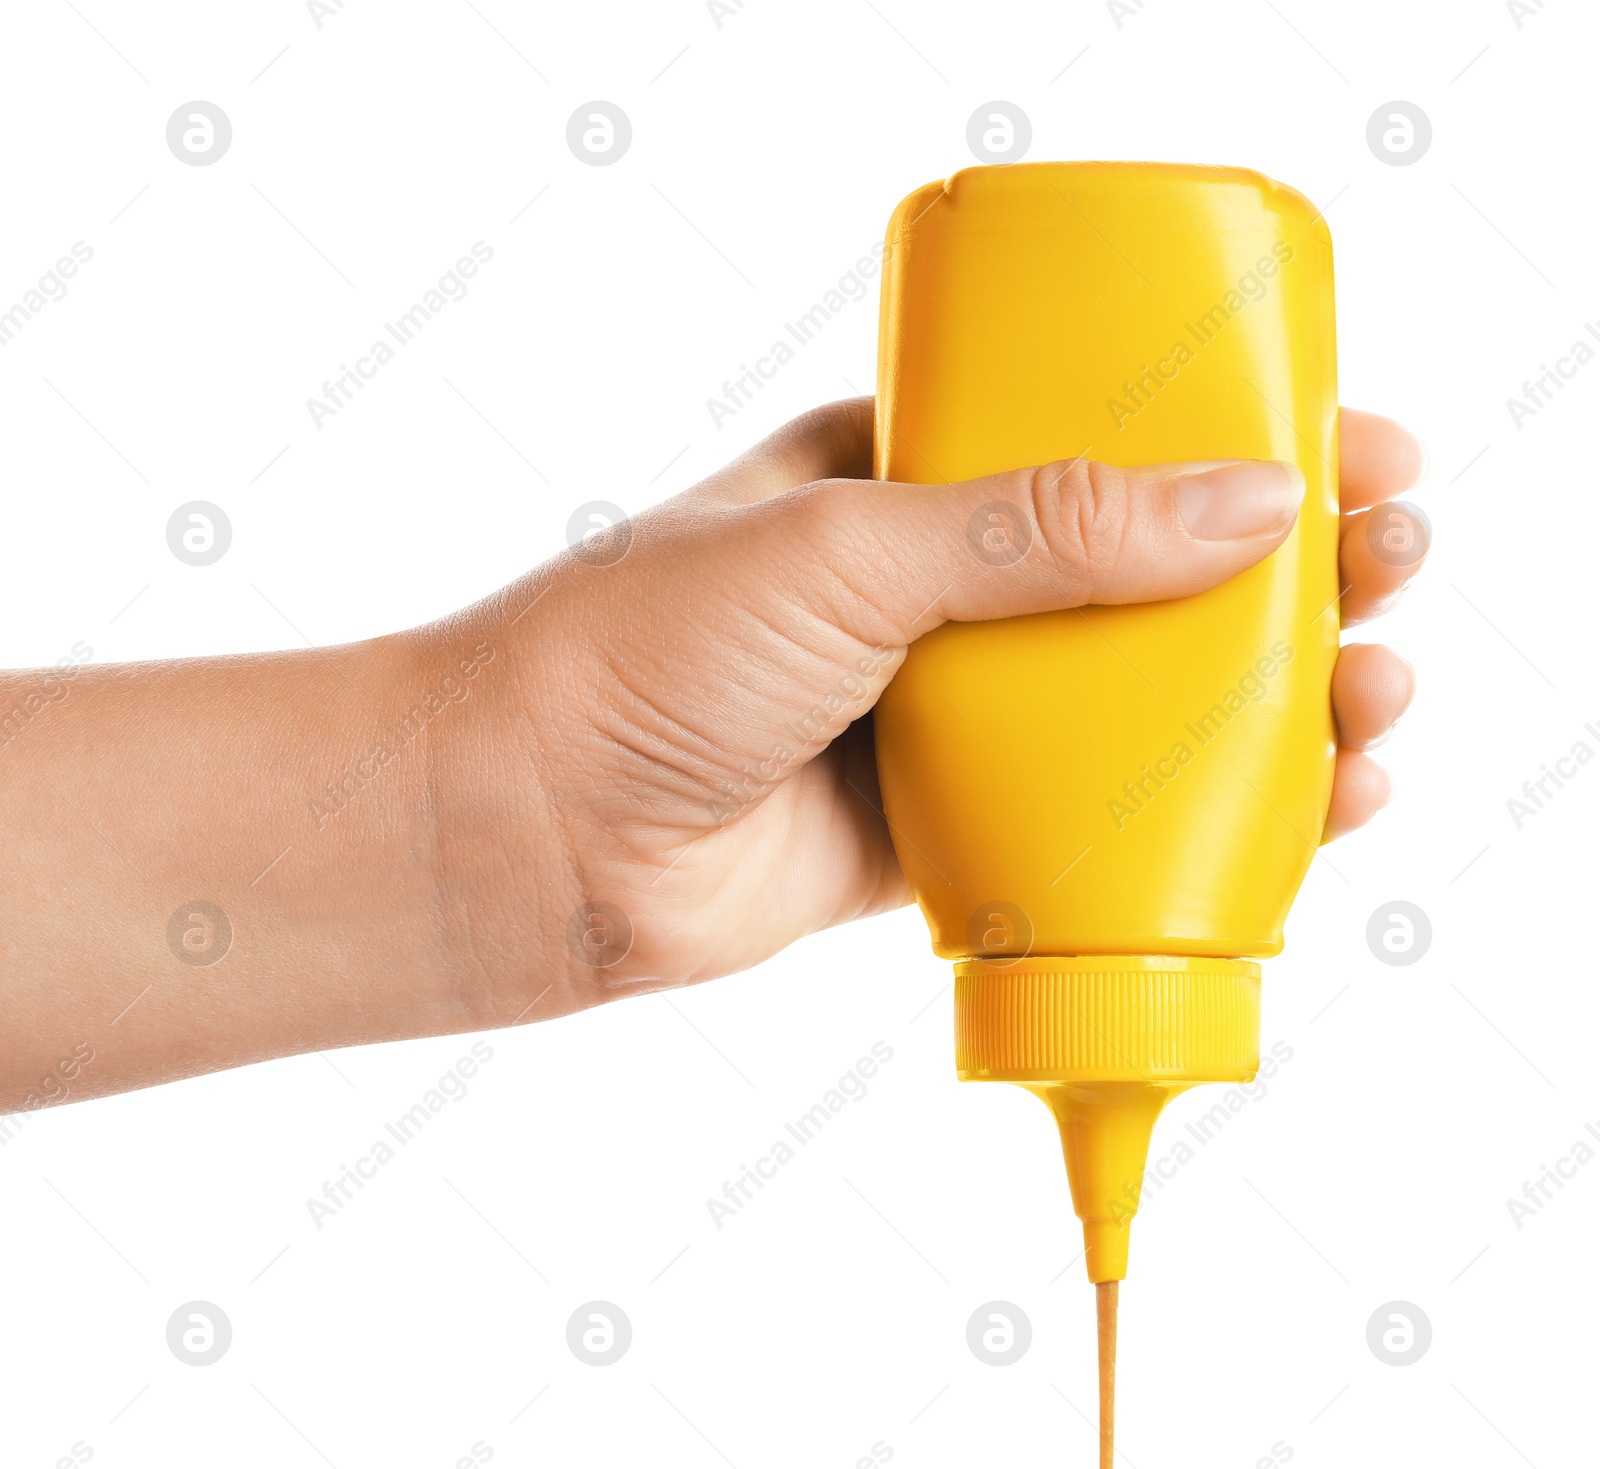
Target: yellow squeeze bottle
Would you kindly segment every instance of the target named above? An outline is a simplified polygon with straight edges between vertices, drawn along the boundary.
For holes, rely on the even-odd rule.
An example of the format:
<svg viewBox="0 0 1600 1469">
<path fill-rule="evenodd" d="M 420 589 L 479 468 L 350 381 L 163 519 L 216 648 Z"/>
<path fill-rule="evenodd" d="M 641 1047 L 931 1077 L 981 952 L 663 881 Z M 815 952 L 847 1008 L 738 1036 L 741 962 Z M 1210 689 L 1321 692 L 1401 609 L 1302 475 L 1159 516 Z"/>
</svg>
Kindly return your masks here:
<svg viewBox="0 0 1600 1469">
<path fill-rule="evenodd" d="M 1259 1062 L 1260 959 L 1280 952 L 1284 919 L 1322 836 L 1336 753 L 1329 687 L 1339 639 L 1337 417 L 1331 239 L 1320 215 L 1302 195 L 1247 169 L 1132 163 L 1029 163 L 968 169 L 915 191 L 896 208 L 886 236 L 878 373 L 875 475 L 902 482 L 952 481 L 1083 456 L 1118 465 L 1257 458 L 1296 462 L 1308 489 L 1290 537 L 1266 560 L 1214 590 L 1168 603 L 1084 608 L 981 623 L 948 623 L 917 641 L 875 710 L 878 774 L 898 854 L 942 957 L 956 960 L 956 1056 L 961 1080 L 1016 1082 L 1038 1095 L 1055 1115 L 1104 1325 L 1126 1266 L 1152 1128 L 1166 1101 L 1191 1085 L 1252 1080 Z"/>
</svg>

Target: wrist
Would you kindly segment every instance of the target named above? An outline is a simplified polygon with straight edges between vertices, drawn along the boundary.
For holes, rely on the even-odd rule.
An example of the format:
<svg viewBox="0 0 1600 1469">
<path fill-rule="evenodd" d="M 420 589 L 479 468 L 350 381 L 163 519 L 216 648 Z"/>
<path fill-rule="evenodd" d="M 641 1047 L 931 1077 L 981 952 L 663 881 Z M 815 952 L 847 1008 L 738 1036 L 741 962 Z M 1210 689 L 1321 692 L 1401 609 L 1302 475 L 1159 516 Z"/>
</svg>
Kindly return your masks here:
<svg viewBox="0 0 1600 1469">
<path fill-rule="evenodd" d="M 431 843 L 433 915 L 444 980 L 465 1014 L 467 1028 L 492 1028 L 565 1014 L 596 1002 L 589 976 L 567 945 L 566 930 L 578 889 L 578 865 L 559 797 L 564 785 L 555 766 L 550 731 L 559 723 L 552 652 L 543 648 L 531 619 L 521 622 L 496 599 L 460 616 L 402 636 L 408 662 L 406 708 L 415 721 L 426 713 L 417 796 Z"/>
</svg>

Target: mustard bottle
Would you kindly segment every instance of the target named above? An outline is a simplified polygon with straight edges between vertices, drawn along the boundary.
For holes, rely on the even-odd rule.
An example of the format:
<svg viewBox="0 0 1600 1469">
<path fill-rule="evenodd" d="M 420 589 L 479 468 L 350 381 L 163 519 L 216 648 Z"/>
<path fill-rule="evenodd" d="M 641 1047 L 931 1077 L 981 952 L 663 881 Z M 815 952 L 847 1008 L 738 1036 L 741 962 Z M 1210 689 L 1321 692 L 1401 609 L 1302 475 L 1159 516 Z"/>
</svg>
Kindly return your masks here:
<svg viewBox="0 0 1600 1469">
<path fill-rule="evenodd" d="M 1293 461 L 1308 484 L 1295 529 L 1270 557 L 1218 588 L 1170 603 L 1082 608 L 982 623 L 948 623 L 917 641 L 875 710 L 881 792 L 899 856 L 941 957 L 956 960 L 956 1066 L 963 1081 L 1013 1081 L 1040 1096 L 1058 1122 L 1090 1280 L 1103 1287 L 1124 1277 L 1152 1127 L 1168 1099 L 1195 1084 L 1250 1081 L 1259 1065 L 1260 959 L 1280 952 L 1284 919 L 1322 836 L 1336 754 L 1329 688 L 1339 640 L 1337 416 L 1331 241 L 1321 216 L 1301 194 L 1245 169 L 1134 163 L 1027 163 L 965 170 L 915 191 L 896 208 L 886 236 L 878 373 L 875 475 L 900 482 L 952 481 L 1081 455 L 1118 465 L 1252 458 Z"/>
</svg>

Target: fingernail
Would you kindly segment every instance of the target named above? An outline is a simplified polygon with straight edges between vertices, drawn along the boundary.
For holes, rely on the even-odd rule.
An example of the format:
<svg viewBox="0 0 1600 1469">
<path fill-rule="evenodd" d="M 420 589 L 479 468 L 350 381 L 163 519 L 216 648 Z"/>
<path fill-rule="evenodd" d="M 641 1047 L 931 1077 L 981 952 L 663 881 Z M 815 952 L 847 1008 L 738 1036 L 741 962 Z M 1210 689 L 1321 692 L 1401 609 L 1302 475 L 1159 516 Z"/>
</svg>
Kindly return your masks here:
<svg viewBox="0 0 1600 1469">
<path fill-rule="evenodd" d="M 1296 465 L 1281 461 L 1244 460 L 1182 478 L 1179 490 L 1179 513 L 1191 536 L 1199 540 L 1216 541 L 1250 537 L 1278 532 L 1293 522 L 1305 492 L 1305 479 Z"/>
</svg>

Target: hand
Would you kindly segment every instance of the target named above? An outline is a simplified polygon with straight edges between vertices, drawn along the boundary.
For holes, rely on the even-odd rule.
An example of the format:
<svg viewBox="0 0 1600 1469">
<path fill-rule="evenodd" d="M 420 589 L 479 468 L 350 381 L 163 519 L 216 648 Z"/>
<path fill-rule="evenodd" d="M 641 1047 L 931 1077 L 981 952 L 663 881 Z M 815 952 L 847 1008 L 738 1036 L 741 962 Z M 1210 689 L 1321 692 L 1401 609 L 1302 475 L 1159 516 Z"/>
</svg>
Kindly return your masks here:
<svg viewBox="0 0 1600 1469">
<path fill-rule="evenodd" d="M 541 1020 L 625 993 L 691 982 L 750 966 L 811 931 L 906 903 L 909 894 L 880 814 L 867 713 L 915 638 L 942 622 L 1186 595 L 1231 578 L 1282 543 L 1304 490 L 1292 466 L 1246 463 L 1195 474 L 1061 463 L 943 487 L 860 483 L 870 464 L 871 401 L 855 399 L 810 412 L 695 488 L 630 522 L 605 555 L 572 551 L 442 625 L 340 648 L 0 675 L 0 945 L 6 957 L 0 1111 L 25 1110 L 305 1051 Z M 1342 419 L 1344 616 L 1349 623 L 1381 612 L 1416 568 L 1392 566 L 1369 546 L 1366 508 L 1412 484 L 1421 469 L 1419 446 L 1387 420 L 1349 412 Z M 1332 679 L 1340 745 L 1328 836 L 1361 824 L 1388 798 L 1388 779 L 1367 756 L 1411 699 L 1410 668 L 1382 647 L 1344 651 Z M 1022 562 L 993 568 L 968 553 L 965 527 L 974 508 L 999 497 L 1031 506 L 1037 533 Z M 627 915 L 632 947 L 594 955 L 588 917 L 603 902 Z M 832 690 L 836 712 L 819 727 L 813 713 Z"/>
<path fill-rule="evenodd" d="M 483 1016 L 543 1018 L 623 993 L 681 985 L 749 967 L 809 932 L 902 905 L 910 899 L 879 805 L 868 714 L 913 640 L 943 622 L 1187 595 L 1228 579 L 1272 551 L 1290 530 L 1305 486 L 1292 466 L 1251 463 L 1190 477 L 1082 463 L 1050 465 L 942 487 L 869 484 L 873 402 L 856 398 L 809 412 L 694 488 L 634 519 L 626 555 L 567 553 L 445 628 L 447 642 L 507 639 L 503 675 L 451 730 L 429 777 L 442 822 L 439 865 L 448 946 L 464 993 L 479 995 Z M 1424 466 L 1420 445 L 1389 419 L 1347 410 L 1341 418 L 1342 582 L 1345 626 L 1376 616 L 1402 592 L 1420 560 L 1396 567 L 1373 553 L 1366 534 L 1370 508 L 1410 487 Z M 1412 669 L 1386 647 L 1354 646 L 1340 654 L 1331 687 L 1340 745 L 1326 839 L 1359 827 L 1390 799 L 1388 775 L 1364 752 L 1381 742 L 1413 697 Z M 1015 567 L 989 568 L 967 553 L 965 527 L 972 510 L 996 498 L 1032 506 L 1038 524 L 1034 550 Z M 603 904 L 625 915 L 609 942 L 603 923 L 582 943 L 587 914 Z M 806 722 L 832 690 L 842 705 L 823 728 Z"/>
</svg>

